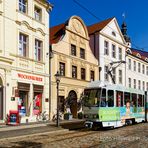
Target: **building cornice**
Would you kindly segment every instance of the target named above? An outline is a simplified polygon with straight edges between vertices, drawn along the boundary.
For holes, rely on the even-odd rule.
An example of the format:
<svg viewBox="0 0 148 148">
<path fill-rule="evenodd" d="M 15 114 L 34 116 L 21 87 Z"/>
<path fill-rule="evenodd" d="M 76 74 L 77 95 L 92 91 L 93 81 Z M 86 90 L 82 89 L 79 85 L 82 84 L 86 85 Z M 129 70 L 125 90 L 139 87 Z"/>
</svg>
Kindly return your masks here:
<svg viewBox="0 0 148 148">
<path fill-rule="evenodd" d="M 126 47 L 124 48 L 130 48 L 125 44 L 124 44 L 113 38 L 103 33 L 99 32 L 99 35 L 101 35 L 107 38 L 107 39 L 111 39 L 110 40 L 119 44 L 122 46 Z"/>
<path fill-rule="evenodd" d="M 10 58 L 4 56 L 0 56 L 0 61 L 2 61 L 6 63 L 12 64 L 12 63 L 14 60 Z"/>
<path fill-rule="evenodd" d="M 48 12 L 52 10 L 53 6 L 53 5 L 48 2 L 46 1 L 48 0 L 35 0 L 36 2 L 45 7 Z"/>
</svg>

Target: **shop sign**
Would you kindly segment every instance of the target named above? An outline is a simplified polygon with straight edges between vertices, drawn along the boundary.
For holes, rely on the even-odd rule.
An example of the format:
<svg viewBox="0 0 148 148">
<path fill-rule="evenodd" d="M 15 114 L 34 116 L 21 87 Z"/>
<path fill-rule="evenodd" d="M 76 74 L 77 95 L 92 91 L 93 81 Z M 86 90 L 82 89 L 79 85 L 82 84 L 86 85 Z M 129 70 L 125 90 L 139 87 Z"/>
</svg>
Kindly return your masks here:
<svg viewBox="0 0 148 148">
<path fill-rule="evenodd" d="M 34 76 L 23 74 L 18 73 L 18 77 L 22 79 L 32 80 L 41 82 L 42 81 L 44 80 L 40 77 Z"/>
</svg>

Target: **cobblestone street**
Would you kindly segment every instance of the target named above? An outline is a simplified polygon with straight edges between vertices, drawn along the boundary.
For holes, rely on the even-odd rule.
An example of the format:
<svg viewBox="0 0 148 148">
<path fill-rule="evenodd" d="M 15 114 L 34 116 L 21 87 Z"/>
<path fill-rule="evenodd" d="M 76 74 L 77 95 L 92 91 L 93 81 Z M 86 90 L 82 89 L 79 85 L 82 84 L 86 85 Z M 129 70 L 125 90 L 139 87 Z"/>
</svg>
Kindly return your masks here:
<svg viewBox="0 0 148 148">
<path fill-rule="evenodd" d="M 73 147 L 71 148 L 80 147 L 86 148 L 89 147 L 97 147 L 95 148 L 102 147 L 120 147 L 124 148 L 129 147 L 134 148 L 132 147 L 138 148 L 136 147 L 147 148 L 148 146 L 148 123 L 144 123 L 140 124 L 137 124 L 132 126 L 128 126 L 116 129 L 110 130 L 112 129 L 93 131 L 87 131 L 83 129 L 81 130 L 69 131 L 59 132 L 51 133 L 53 134 L 44 133 L 37 135 L 22 137 L 6 139 L 0 140 L 0 147 L 30 147 L 59 148 L 64 147 L 62 148 L 66 148 Z"/>
</svg>

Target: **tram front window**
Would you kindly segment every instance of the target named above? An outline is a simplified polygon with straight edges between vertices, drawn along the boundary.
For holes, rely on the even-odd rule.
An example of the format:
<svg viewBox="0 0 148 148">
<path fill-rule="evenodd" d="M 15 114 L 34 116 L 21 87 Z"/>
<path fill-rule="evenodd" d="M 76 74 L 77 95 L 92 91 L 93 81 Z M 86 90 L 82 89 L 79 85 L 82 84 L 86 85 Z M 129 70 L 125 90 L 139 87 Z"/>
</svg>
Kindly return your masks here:
<svg viewBox="0 0 148 148">
<path fill-rule="evenodd" d="M 85 101 L 84 106 L 92 107 L 95 106 L 93 107 L 98 107 L 100 103 L 100 99 L 101 89 L 88 89 L 84 91 L 85 98 L 84 103 Z"/>
</svg>

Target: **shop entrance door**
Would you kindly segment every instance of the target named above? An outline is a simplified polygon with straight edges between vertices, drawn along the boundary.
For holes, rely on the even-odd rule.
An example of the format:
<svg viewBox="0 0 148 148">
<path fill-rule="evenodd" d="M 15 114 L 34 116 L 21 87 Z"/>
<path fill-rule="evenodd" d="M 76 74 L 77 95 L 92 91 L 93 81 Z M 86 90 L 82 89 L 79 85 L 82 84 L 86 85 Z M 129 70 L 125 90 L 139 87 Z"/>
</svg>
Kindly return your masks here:
<svg viewBox="0 0 148 148">
<path fill-rule="evenodd" d="M 4 87 L 0 86 L 0 120 L 3 120 L 3 88 Z"/>
</svg>

